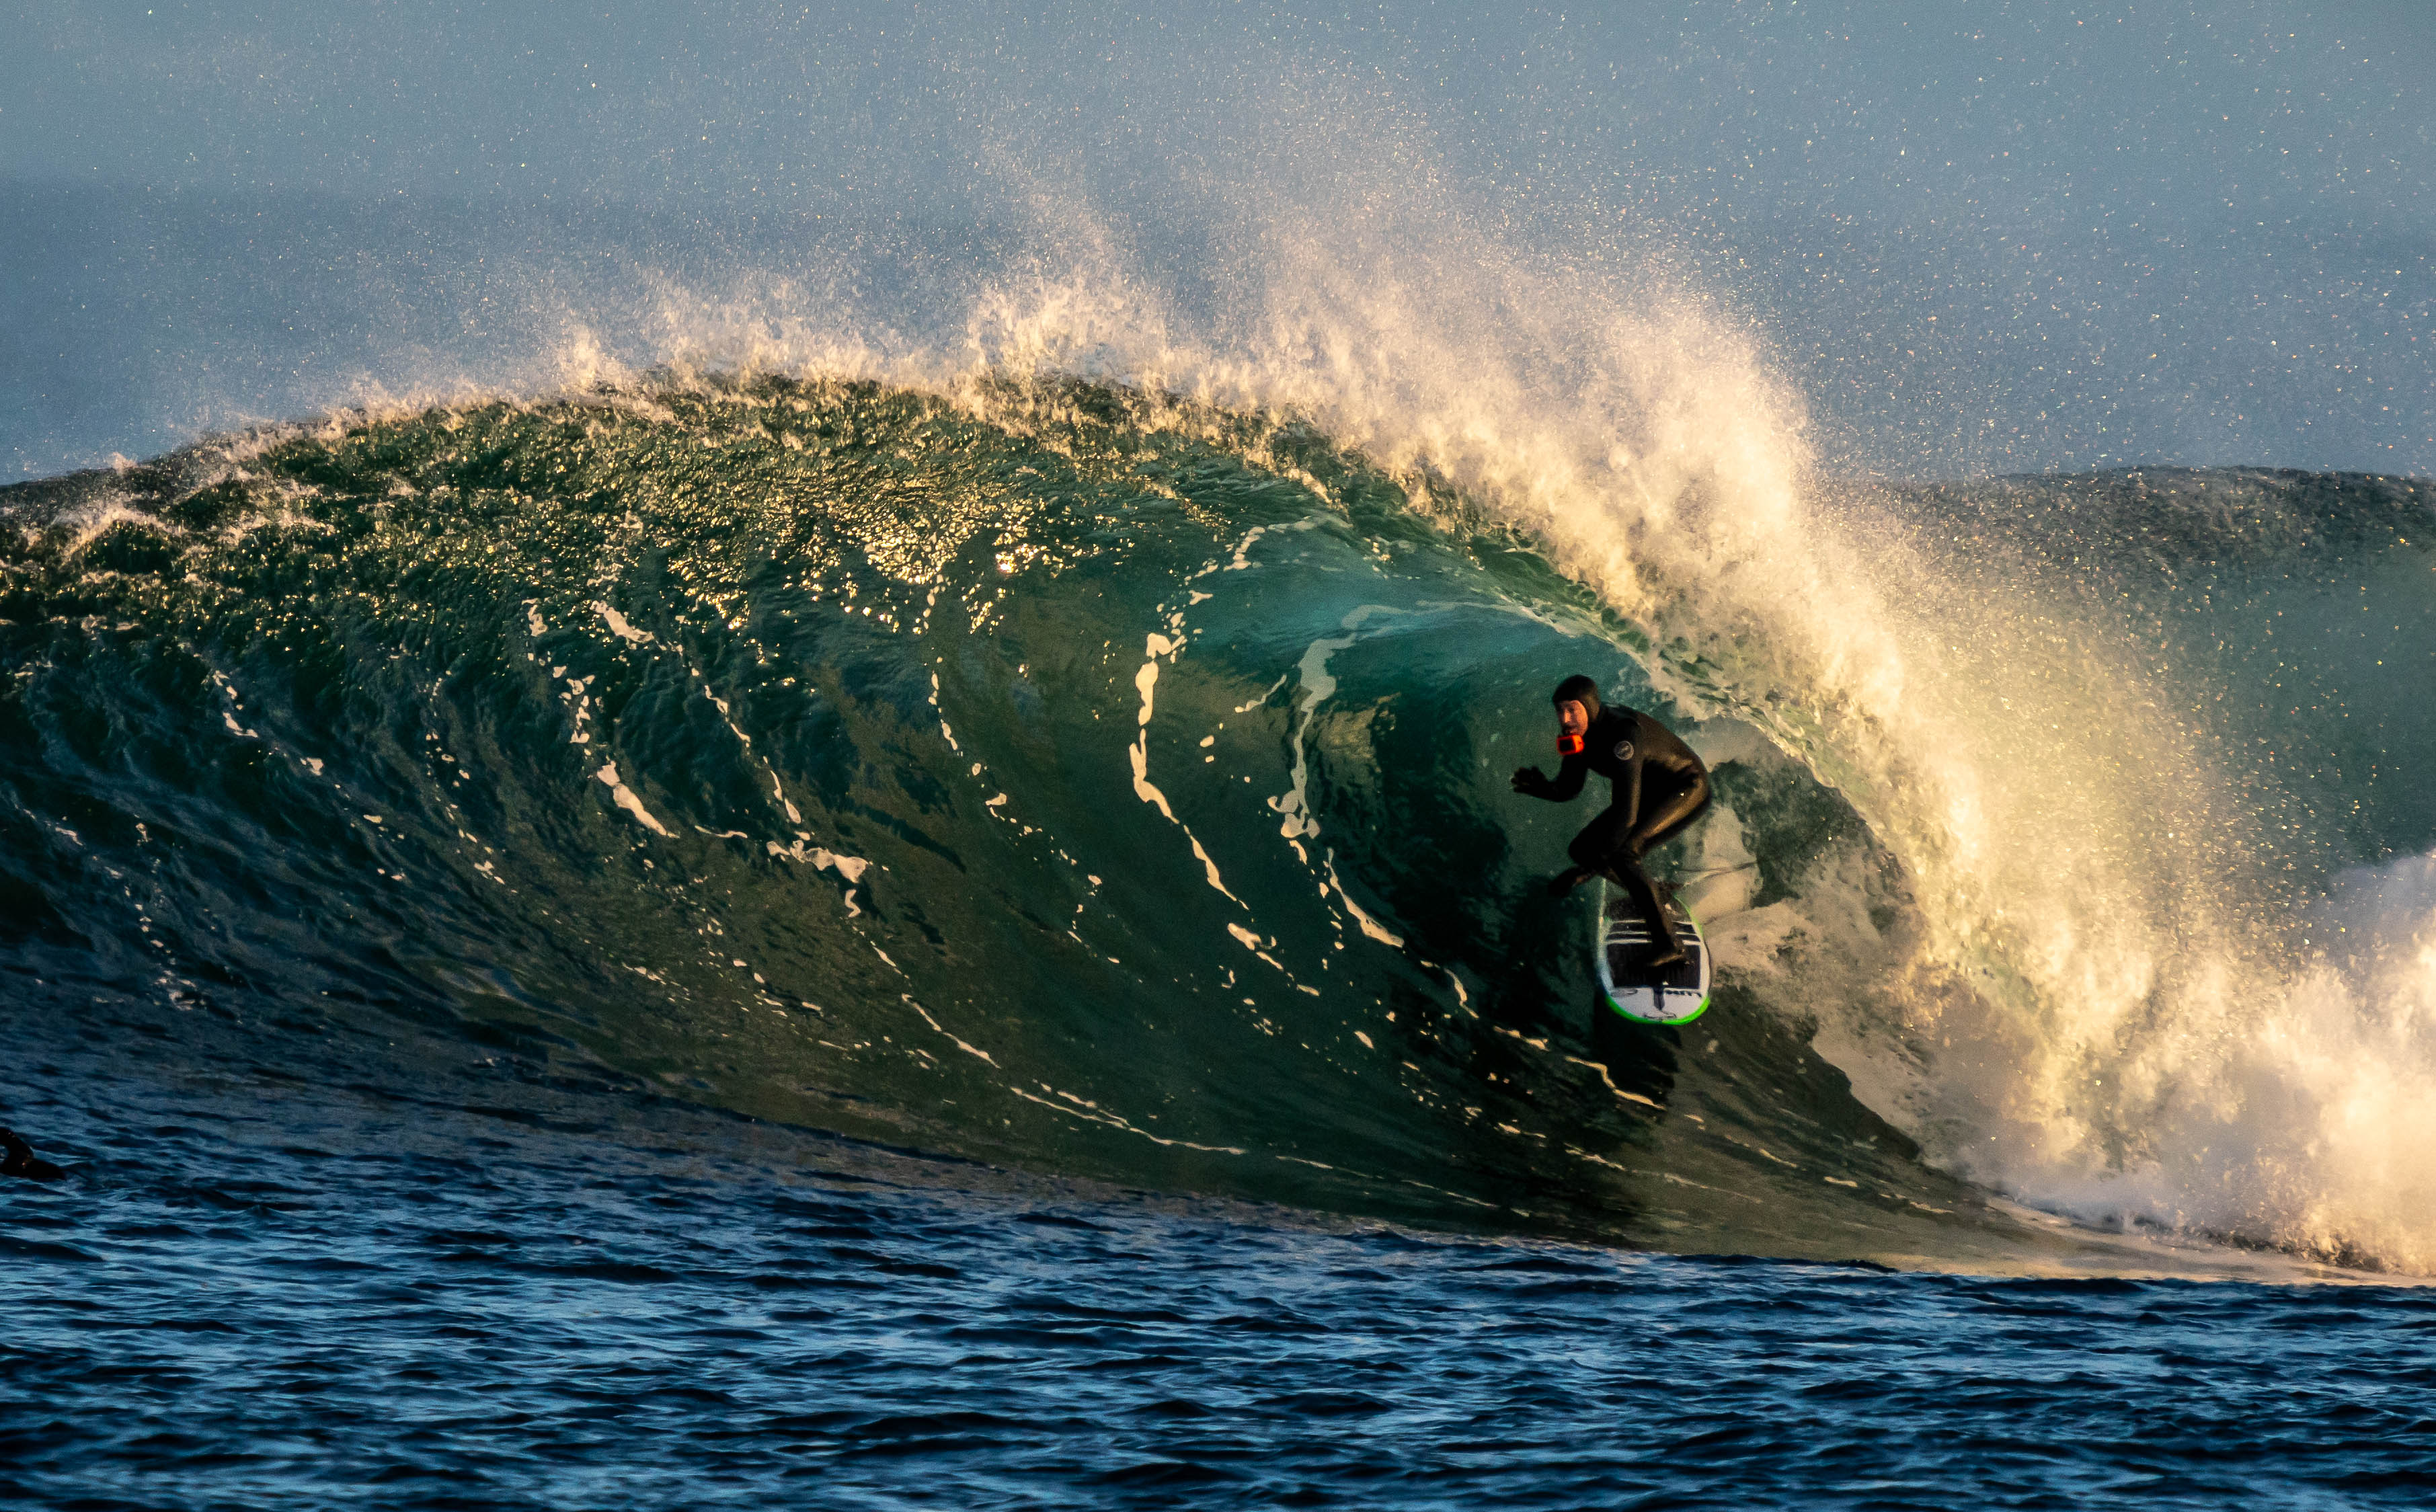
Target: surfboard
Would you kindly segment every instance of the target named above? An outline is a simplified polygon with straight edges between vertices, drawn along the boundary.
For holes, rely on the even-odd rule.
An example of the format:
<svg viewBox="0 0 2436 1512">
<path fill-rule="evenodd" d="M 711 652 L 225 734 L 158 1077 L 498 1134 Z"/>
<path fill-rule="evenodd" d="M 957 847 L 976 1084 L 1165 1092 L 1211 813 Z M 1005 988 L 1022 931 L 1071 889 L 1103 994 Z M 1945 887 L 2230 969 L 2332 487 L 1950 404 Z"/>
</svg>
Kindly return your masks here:
<svg viewBox="0 0 2436 1512">
<path fill-rule="evenodd" d="M 1707 1009 L 1711 995 L 1711 955 L 1696 919 L 1670 899 L 1662 905 L 1688 959 L 1682 964 L 1654 974 L 1639 966 L 1650 939 L 1647 925 L 1605 881 L 1600 882 L 1597 976 L 1607 1007 L 1627 1019 L 1644 1024 L 1677 1025 L 1692 1022 Z"/>
</svg>

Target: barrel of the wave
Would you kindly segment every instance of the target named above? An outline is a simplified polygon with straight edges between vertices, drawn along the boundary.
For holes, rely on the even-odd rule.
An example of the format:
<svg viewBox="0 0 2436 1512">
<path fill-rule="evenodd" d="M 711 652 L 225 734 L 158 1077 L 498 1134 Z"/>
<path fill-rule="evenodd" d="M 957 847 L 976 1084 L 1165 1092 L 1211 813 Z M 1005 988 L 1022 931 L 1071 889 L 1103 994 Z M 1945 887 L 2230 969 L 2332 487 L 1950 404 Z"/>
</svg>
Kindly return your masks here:
<svg viewBox="0 0 2436 1512">
<path fill-rule="evenodd" d="M 1662 904 L 1684 958 L 1681 962 L 1654 969 L 1642 965 L 1651 953 L 1649 924 L 1627 904 L 1620 909 L 1611 908 L 1612 890 L 1601 882 L 1596 971 L 1605 1008 L 1637 1023 L 1678 1026 L 1696 1020 L 1709 1005 L 1711 994 L 1711 954 L 1696 918 L 1671 899 Z"/>
</svg>

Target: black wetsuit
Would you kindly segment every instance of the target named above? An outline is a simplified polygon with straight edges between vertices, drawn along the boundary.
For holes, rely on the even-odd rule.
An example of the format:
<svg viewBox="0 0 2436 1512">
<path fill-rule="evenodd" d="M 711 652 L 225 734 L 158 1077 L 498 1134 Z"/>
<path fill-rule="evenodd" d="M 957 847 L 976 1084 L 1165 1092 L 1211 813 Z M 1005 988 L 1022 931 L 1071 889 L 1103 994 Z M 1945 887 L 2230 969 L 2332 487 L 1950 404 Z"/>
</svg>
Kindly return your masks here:
<svg viewBox="0 0 2436 1512">
<path fill-rule="evenodd" d="M 1608 777 L 1612 785 L 1611 803 L 1573 840 L 1568 851 L 1581 874 L 1601 873 L 1617 882 L 1652 929 L 1662 953 L 1674 939 L 1652 885 L 1639 862 L 1646 852 L 1675 837 L 1705 811 L 1712 798 L 1707 768 L 1681 739 L 1650 716 L 1619 705 L 1597 709 L 1585 734 L 1583 751 L 1565 757 L 1555 779 L 1540 778 L 1537 769 L 1517 775 L 1517 791 L 1557 803 L 1576 798 L 1592 773 Z"/>
</svg>

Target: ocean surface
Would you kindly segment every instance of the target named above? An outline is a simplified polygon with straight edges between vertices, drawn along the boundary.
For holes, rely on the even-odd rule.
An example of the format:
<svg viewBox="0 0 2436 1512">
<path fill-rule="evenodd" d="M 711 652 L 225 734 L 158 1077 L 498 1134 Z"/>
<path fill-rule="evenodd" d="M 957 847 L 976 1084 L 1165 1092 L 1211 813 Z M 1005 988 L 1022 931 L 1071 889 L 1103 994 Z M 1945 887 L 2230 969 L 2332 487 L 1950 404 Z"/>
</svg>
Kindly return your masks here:
<svg viewBox="0 0 2436 1512">
<path fill-rule="evenodd" d="M 374 1505 L 2421 1505 L 2436 1486 L 2435 1261 L 2436 749 L 2436 492 L 2409 478 L 2159 469 L 1925 485 L 1821 480 L 1697 405 L 1655 427 L 1438 426 L 1423 402 L 1080 377 L 1053 363 L 944 373 L 664 369 L 545 391 L 346 410 L 0 492 L 0 1115 L 66 1175 L 0 1183 L 0 1485 L 20 1503 L 92 1507 Z M 1587 809 L 1515 800 L 1506 774 L 1550 760 L 1547 689 L 1576 670 L 1685 733 L 1715 772 L 1714 814 L 1658 858 L 1717 951 L 1715 1004 L 1679 1031 L 1595 1012 L 1589 899 L 1544 893 Z"/>
</svg>

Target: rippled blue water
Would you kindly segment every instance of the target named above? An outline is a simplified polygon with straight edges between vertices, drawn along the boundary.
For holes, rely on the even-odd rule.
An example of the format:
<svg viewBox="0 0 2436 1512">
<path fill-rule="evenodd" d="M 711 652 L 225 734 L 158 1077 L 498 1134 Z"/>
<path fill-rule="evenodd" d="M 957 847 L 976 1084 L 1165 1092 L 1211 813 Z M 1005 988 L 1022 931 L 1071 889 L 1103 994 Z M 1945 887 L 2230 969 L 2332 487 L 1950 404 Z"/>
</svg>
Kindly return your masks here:
<svg viewBox="0 0 2436 1512">
<path fill-rule="evenodd" d="M 18 1504 L 78 1507 L 923 1505 L 2090 1506 L 2418 1506 L 2436 1486 L 2436 1295 L 2410 1288 L 2207 1281 L 2000 1279 L 1639 1253 L 1313 1223 L 1291 1213 L 1067 1186 L 637 1104 L 618 1127 L 574 1128 L 546 1110 L 475 1112 L 197 1073 L 178 1083 L 27 1068 L 5 1114 L 71 1169 L 61 1184 L 1 1183 L 0 1492 Z"/>
</svg>

